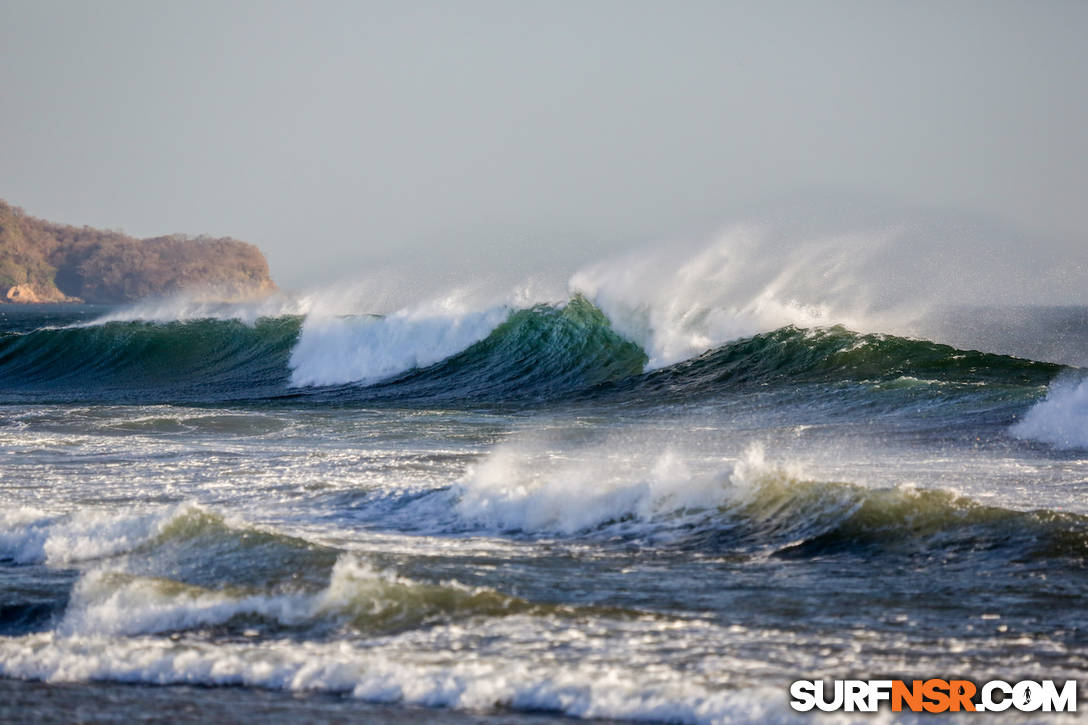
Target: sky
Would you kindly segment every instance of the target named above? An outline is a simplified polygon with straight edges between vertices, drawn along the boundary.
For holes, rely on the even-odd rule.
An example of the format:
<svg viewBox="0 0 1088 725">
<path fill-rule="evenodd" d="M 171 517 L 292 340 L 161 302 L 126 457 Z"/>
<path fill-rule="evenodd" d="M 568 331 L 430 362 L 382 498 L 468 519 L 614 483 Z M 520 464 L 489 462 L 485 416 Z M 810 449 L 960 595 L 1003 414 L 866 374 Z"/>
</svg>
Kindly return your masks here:
<svg viewBox="0 0 1088 725">
<path fill-rule="evenodd" d="M 974 219 L 1040 251 L 1050 267 L 1083 264 L 1088 246 L 1088 2 L 725 2 L 553 1 L 313 2 L 0 0 L 0 197 L 48 220 L 120 229 L 139 237 L 176 232 L 234 236 L 260 245 L 279 284 L 292 289 L 344 279 L 390 264 L 514 271 L 584 263 L 632 246 L 698 237 L 756 212 L 807 199 L 834 199 L 842 208 L 900 208 L 925 217 Z"/>
</svg>

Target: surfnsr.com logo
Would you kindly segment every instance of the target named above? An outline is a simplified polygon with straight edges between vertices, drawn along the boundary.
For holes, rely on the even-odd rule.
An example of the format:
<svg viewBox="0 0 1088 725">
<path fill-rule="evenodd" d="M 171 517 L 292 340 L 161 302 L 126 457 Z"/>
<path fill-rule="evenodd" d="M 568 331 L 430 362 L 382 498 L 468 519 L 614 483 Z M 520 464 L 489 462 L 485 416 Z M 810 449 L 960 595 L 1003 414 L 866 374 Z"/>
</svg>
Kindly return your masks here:
<svg viewBox="0 0 1088 725">
<path fill-rule="evenodd" d="M 876 712 L 883 703 L 888 703 L 893 712 L 907 711 L 936 713 L 951 712 L 1000 712 L 1012 709 L 1024 712 L 1077 712 L 1077 682 L 1071 679 L 1059 685 L 1054 680 L 1007 682 L 993 679 L 980 685 L 968 680 L 927 679 L 922 680 L 835 680 L 829 688 L 821 680 L 801 680 L 793 682 L 790 688 L 791 706 L 795 711 L 806 712 L 816 709 L 823 711 Z"/>
</svg>

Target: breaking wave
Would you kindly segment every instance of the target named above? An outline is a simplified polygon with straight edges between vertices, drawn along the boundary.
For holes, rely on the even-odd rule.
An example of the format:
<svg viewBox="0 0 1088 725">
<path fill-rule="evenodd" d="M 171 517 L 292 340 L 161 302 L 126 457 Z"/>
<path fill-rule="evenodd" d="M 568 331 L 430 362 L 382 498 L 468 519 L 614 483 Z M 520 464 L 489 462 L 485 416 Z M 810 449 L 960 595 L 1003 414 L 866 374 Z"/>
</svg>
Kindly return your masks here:
<svg viewBox="0 0 1088 725">
<path fill-rule="evenodd" d="M 377 569 L 355 555 L 341 553 L 332 566 L 326 587 L 316 589 L 233 585 L 211 588 L 163 576 L 141 575 L 107 568 L 88 572 L 78 581 L 57 632 L 70 635 L 130 635 L 182 631 L 212 627 L 233 628 L 248 637 L 303 630 L 312 635 L 347 629 L 369 635 L 408 630 L 436 622 L 472 616 L 500 616 L 531 612 L 544 613 L 561 608 L 540 606 L 484 587 L 468 587 L 452 581 L 436 584 L 414 581 L 391 572 Z"/>
<path fill-rule="evenodd" d="M 286 359 L 298 333 L 300 319 L 295 317 L 262 318 L 252 326 L 238 320 L 208 319 L 170 322 L 110 321 L 90 326 L 40 329 L 22 334 L 0 334 L 0 390 L 11 399 L 97 400 L 122 402 L 156 400 L 212 400 L 258 398 L 280 394 L 286 385 Z"/>
<path fill-rule="evenodd" d="M 666 641 L 700 642 L 714 624 L 694 618 L 666 619 L 639 610 L 534 601 L 488 587 L 409 576 L 352 552 L 226 518 L 200 505 L 185 503 L 117 514 L 85 510 L 61 516 L 28 509 L 4 514 L 0 554 L 10 564 L 77 569 L 61 610 L 0 609 L 0 616 L 19 615 L 0 639 L 0 676 L 56 682 L 98 680 L 160 684 L 238 685 L 276 689 L 343 693 L 368 701 L 475 709 L 503 708 L 580 716 L 697 722 L 791 721 L 780 690 L 724 689 L 681 670 L 646 667 Z M 815 480 L 795 466 L 773 464 L 756 445 L 721 471 L 693 470 L 680 455 L 648 453 L 626 468 L 606 456 L 543 465 L 527 451 L 501 447 L 453 486 L 403 498 L 391 512 L 378 512 L 385 527 L 414 522 L 435 534 L 473 532 L 512 537 L 566 537 L 622 547 L 760 558 L 866 557 L 865 566 L 931 566 L 946 574 L 961 560 L 974 571 L 1025 566 L 1079 578 L 1088 562 L 1088 517 L 1054 511 L 1023 511 L 982 504 L 948 491 Z M 519 647 L 527 641 L 574 647 L 567 660 L 526 659 Z M 629 665 L 614 656 L 618 641 L 627 658 L 645 658 Z M 607 647 L 611 657 L 596 657 L 594 646 Z M 586 620 L 608 631 L 599 636 Z M 442 659 L 423 653 L 454 652 Z"/>
<path fill-rule="evenodd" d="M 578 294 L 566 303 L 518 309 L 502 306 L 461 313 L 418 312 L 379 316 L 262 317 L 252 322 L 214 318 L 167 322 L 113 320 L 90 326 L 42 329 L 0 336 L 0 400 L 88 400 L 114 402 L 213 402 L 277 399 L 348 402 L 435 400 L 453 401 L 551 399 L 587 395 L 710 395 L 744 385 L 780 385 L 803 382 L 880 381 L 909 378 L 939 383 L 991 383 L 1034 390 L 1045 385 L 1064 369 L 1058 365 L 964 350 L 927 341 L 877 334 L 859 334 L 840 327 L 801 328 L 790 326 L 729 342 L 672 365 L 647 371 L 649 354 L 616 329 L 608 315 Z"/>
<path fill-rule="evenodd" d="M 54 624 L 57 632 L 67 635 L 136 635 L 214 627 L 275 634 L 303 630 L 312 636 L 346 630 L 369 635 L 413 629 L 430 623 L 474 616 L 506 616 L 516 614 L 561 614 L 572 611 L 570 607 L 534 603 L 484 587 L 469 587 L 454 581 L 430 582 L 412 580 L 391 570 L 378 568 L 358 555 L 277 532 L 230 521 L 199 505 L 189 503 L 119 514 L 84 509 L 67 516 L 47 516 L 28 510 L 5 516 L 0 547 L 0 561 L 21 566 L 46 564 L 55 569 L 78 568 L 82 573 L 68 596 L 67 606 L 59 622 L 54 622 L 55 612 L 42 610 L 38 622 L 27 621 L 27 607 L 0 608 L 0 631 L 16 624 L 26 628 Z"/>
<path fill-rule="evenodd" d="M 1049 389 L 1045 398 L 1032 407 L 1011 429 L 1011 433 L 1017 437 L 1047 443 L 1062 449 L 1088 448 L 1088 380 L 1059 379 Z"/>
<path fill-rule="evenodd" d="M 515 448 L 500 448 L 449 492 L 452 500 L 432 509 L 452 511 L 457 519 L 446 524 L 454 528 L 470 525 L 497 532 L 576 536 L 685 549 L 758 555 L 811 556 L 835 553 L 871 556 L 910 554 L 943 557 L 955 552 L 987 556 L 999 550 L 999 561 L 1064 559 L 1082 565 L 1088 561 L 1088 516 L 1049 510 L 1024 511 L 985 505 L 950 491 L 903 486 L 871 487 L 855 483 L 813 480 L 796 467 L 768 463 L 761 446 L 753 445 L 727 470 L 712 472 L 690 470 L 682 458 L 669 451 L 625 465 L 604 455 L 556 466 Z M 406 513 L 418 517 L 419 508 Z"/>
</svg>

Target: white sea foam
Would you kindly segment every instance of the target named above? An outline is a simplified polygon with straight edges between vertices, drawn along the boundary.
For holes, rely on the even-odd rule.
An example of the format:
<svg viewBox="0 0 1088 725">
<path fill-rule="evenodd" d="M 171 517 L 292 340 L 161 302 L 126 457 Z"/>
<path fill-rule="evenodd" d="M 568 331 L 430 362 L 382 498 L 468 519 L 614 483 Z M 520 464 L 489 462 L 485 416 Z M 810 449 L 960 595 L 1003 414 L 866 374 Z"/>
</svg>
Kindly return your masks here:
<svg viewBox="0 0 1088 725">
<path fill-rule="evenodd" d="M 343 553 L 330 571 L 328 586 L 320 590 L 272 593 L 229 588 L 219 590 L 184 584 L 173 580 L 134 574 L 108 566 L 86 572 L 74 588 L 66 613 L 56 631 L 66 635 L 138 635 L 180 630 L 225 623 L 240 615 L 256 615 L 290 627 L 329 619 L 381 624 L 387 620 L 412 621 L 434 614 L 473 613 L 474 602 L 491 603 L 503 597 L 493 590 L 466 587 L 456 582 L 433 584 L 417 582 L 390 571 L 377 569 L 355 554 Z"/>
<path fill-rule="evenodd" d="M 1062 379 L 1055 382 L 1051 385 L 1045 398 L 1034 405 L 1019 422 L 1011 427 L 1010 432 L 1015 437 L 1047 443 L 1063 449 L 1088 448 L 1088 380 L 1075 381 Z"/>
<path fill-rule="evenodd" d="M 398 703 L 479 711 L 502 706 L 524 711 L 547 711 L 580 718 L 614 718 L 691 723 L 810 722 L 789 711 L 783 688 L 713 689 L 674 669 L 619 663 L 593 648 L 581 662 L 556 662 L 554 657 L 531 660 L 510 654 L 448 652 L 442 647 L 450 640 L 458 644 L 465 634 L 455 626 L 426 633 L 431 647 L 424 648 L 415 635 L 375 643 L 268 641 L 257 643 L 219 643 L 146 637 L 119 639 L 103 636 L 38 634 L 0 640 L 0 675 L 54 682 L 101 680 L 144 683 L 258 687 L 291 691 L 344 693 L 372 703 Z M 511 642 L 550 633 L 560 642 L 571 637 L 571 631 L 524 618 L 510 618 L 506 623 L 488 628 L 492 637 Z M 646 632 L 643 639 L 659 638 L 661 634 Z"/>
<path fill-rule="evenodd" d="M 201 638 L 129 637 L 43 633 L 0 639 L 0 676 L 54 682 L 95 681 L 254 687 L 295 692 L 343 693 L 367 702 L 453 708 L 482 713 L 497 708 L 562 714 L 571 717 L 720 725 L 747 723 L 918 722 L 924 719 L 907 713 L 832 714 L 792 712 L 787 703 L 788 676 L 782 673 L 765 678 L 768 663 L 754 653 L 765 652 L 769 638 L 784 647 L 794 639 L 792 633 L 719 626 L 701 621 L 667 621 L 651 618 L 588 625 L 560 617 L 535 617 L 520 615 L 477 622 L 472 626 L 442 625 L 376 639 L 324 641 L 266 639 L 249 642 L 210 642 Z M 783 652 L 786 671 L 814 671 L 828 660 L 812 647 L 790 647 Z M 700 667 L 674 666 L 660 661 L 661 648 L 701 655 Z M 748 654 L 733 653 L 735 644 Z"/>
<path fill-rule="evenodd" d="M 225 622 L 240 614 L 256 614 L 287 623 L 299 620 L 307 607 L 303 596 L 232 595 L 225 592 L 185 586 L 173 581 L 146 577 L 136 577 L 108 570 L 96 570 L 84 574 L 74 589 L 65 617 L 58 627 L 59 633 L 126 635 L 187 629 Z"/>
<path fill-rule="evenodd" d="M 454 510 L 463 521 L 488 528 L 571 534 L 615 521 L 652 522 L 663 517 L 701 517 L 727 503 L 741 503 L 757 493 L 763 479 L 781 474 L 783 470 L 766 462 L 762 446 L 753 443 L 738 460 L 723 464 L 724 471 L 692 471 L 682 456 L 672 451 L 642 454 L 605 447 L 569 461 L 548 461 L 549 454 L 534 454 L 519 444 L 500 447 L 467 474 L 452 492 L 457 498 Z"/>
<path fill-rule="evenodd" d="M 404 290 L 398 290 L 391 280 L 369 279 L 356 285 L 335 286 L 306 296 L 306 317 L 290 360 L 292 386 L 305 386 L 376 382 L 409 370 L 434 364 L 460 352 L 485 338 L 515 310 L 526 308 L 538 303 L 557 304 L 563 302 L 548 285 L 532 280 L 501 292 L 486 285 L 460 287 L 405 303 Z"/>
<path fill-rule="evenodd" d="M 35 509 L 19 509 L 0 513 L 0 558 L 7 558 L 22 564 L 40 563 L 61 564 L 90 560 L 128 552 L 158 535 L 170 522 L 196 508 L 195 504 L 185 504 L 161 507 L 152 510 L 118 513 L 104 509 L 84 508 L 68 515 L 48 515 Z"/>
<path fill-rule="evenodd" d="M 454 296 L 380 317 L 366 316 L 343 317 L 311 314 L 304 321 L 299 339 L 291 354 L 291 384 L 297 386 L 331 385 L 356 382 L 370 383 L 413 369 L 437 363 L 483 339 L 510 315 L 510 309 L 502 305 L 479 310 L 468 309 Z"/>
</svg>

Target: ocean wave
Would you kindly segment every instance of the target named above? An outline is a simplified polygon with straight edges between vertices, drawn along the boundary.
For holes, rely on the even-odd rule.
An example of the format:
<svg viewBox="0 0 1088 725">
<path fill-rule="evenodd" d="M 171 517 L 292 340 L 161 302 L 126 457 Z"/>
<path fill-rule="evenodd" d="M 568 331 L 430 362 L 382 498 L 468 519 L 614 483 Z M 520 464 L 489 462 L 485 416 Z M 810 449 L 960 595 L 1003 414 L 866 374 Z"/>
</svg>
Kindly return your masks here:
<svg viewBox="0 0 1088 725">
<path fill-rule="evenodd" d="M 124 555 L 154 555 L 161 560 L 169 555 L 171 568 L 180 569 L 188 557 L 197 557 L 194 568 L 215 568 L 215 557 L 229 559 L 232 552 L 248 555 L 261 554 L 263 558 L 281 560 L 296 551 L 313 552 L 327 556 L 327 550 L 304 540 L 231 521 L 201 505 L 191 501 L 161 506 L 141 507 L 118 511 L 96 507 L 81 508 L 71 513 L 51 514 L 30 507 L 0 513 L 0 559 L 19 565 L 38 564 L 61 567 Z"/>
<path fill-rule="evenodd" d="M 307 317 L 290 357 L 292 386 L 323 386 L 350 383 L 374 383 L 411 370 L 427 367 L 448 358 L 485 338 L 511 314 L 504 306 L 479 311 L 469 312 L 442 309 L 406 311 L 387 316 L 363 316 Z"/>
<path fill-rule="evenodd" d="M 515 446 L 500 448 L 446 493 L 448 501 L 413 501 L 401 515 L 431 518 L 432 523 L 449 528 L 467 527 L 504 534 L 582 537 L 594 540 L 747 555 L 800 557 L 839 554 L 870 556 L 980 554 L 1002 551 L 1001 562 L 1058 559 L 1081 566 L 1088 561 L 1088 517 L 1061 511 L 1026 511 L 985 505 L 951 491 L 908 486 L 870 487 L 855 483 L 811 479 L 798 466 L 771 463 L 757 443 L 722 471 L 691 471 L 684 458 L 671 451 L 650 455 L 610 455 L 608 451 L 571 458 L 558 465 Z"/>
<path fill-rule="evenodd" d="M 164 576 L 149 576 L 106 567 L 86 572 L 75 586 L 67 609 L 56 631 L 68 635 L 129 635 L 179 631 L 238 623 L 239 630 L 253 632 L 255 627 L 305 629 L 309 631 L 347 628 L 369 635 L 414 629 L 429 623 L 473 616 L 501 616 L 529 612 L 544 613 L 562 608 L 539 605 L 483 587 L 470 587 L 451 581 L 436 584 L 414 581 L 387 570 L 376 569 L 354 554 L 340 554 L 329 571 L 327 586 L 313 591 L 284 585 L 261 588 L 233 584 L 212 589 Z"/>
<path fill-rule="evenodd" d="M 1088 380 L 1060 379 L 1051 385 L 1044 399 L 1035 404 L 1009 431 L 1015 437 L 1047 443 L 1061 449 L 1071 449 L 1088 448 Z"/>
<path fill-rule="evenodd" d="M 874 556 L 972 554 L 999 551 L 1017 561 L 1061 560 L 1079 567 L 1088 561 L 1088 517 L 1066 511 L 1013 509 L 984 504 L 949 490 L 908 486 L 874 486 L 811 477 L 800 465 L 771 461 L 757 443 L 721 468 L 671 449 L 605 447 L 557 457 L 548 450 L 515 443 L 501 445 L 449 487 L 363 497 L 355 506 L 357 519 L 372 527 L 440 535 L 475 533 L 506 537 L 554 537 L 657 548 L 757 556 L 813 556 L 831 554 Z M 158 578 L 183 583 L 210 611 L 259 609 L 267 592 L 315 592 L 335 586 L 337 570 L 354 577 L 337 548 L 225 518 L 201 505 L 185 503 L 120 512 L 86 509 L 60 516 L 23 508 L 0 515 L 0 562 L 86 568 L 90 564 L 136 578 L 117 589 L 154 590 Z M 494 607 L 523 611 L 523 603 L 498 597 Z M 435 590 L 416 602 L 425 609 L 431 595 L 438 601 L 450 592 Z"/>
<path fill-rule="evenodd" d="M 748 385 L 779 386 L 809 382 L 883 383 L 912 379 L 921 384 L 966 383 L 1021 387 L 1023 401 L 1064 370 L 1061 366 L 955 348 L 927 341 L 877 334 L 859 334 L 840 327 L 810 328 L 786 327 L 731 342 L 667 367 L 643 373 L 650 360 L 646 352 L 619 333 L 609 317 L 578 294 L 565 304 L 428 314 L 398 314 L 386 316 L 260 318 L 253 326 L 236 320 L 201 319 L 184 322 L 109 322 L 88 327 L 40 330 L 0 337 L 0 389 L 5 399 L 203 402 L 278 398 L 322 402 L 525 400 L 600 395 L 647 399 L 714 395 Z"/>
<path fill-rule="evenodd" d="M 45 328 L 22 334 L 0 332 L 0 400 L 43 399 L 202 402 L 280 398 L 343 402 L 391 399 L 492 400 L 561 397 L 604 383 L 619 383 L 642 395 L 666 390 L 689 395 L 745 381 L 919 378 L 941 382 L 965 380 L 1043 386 L 1062 368 L 1029 365 L 884 333 L 917 334 L 933 304 L 970 301 L 963 275 L 948 275 L 937 257 L 907 253 L 906 239 L 932 246 L 943 243 L 926 228 L 884 223 L 843 230 L 826 219 L 817 234 L 784 219 L 774 223 L 736 225 L 706 243 L 647 250 L 584 267 L 568 278 L 564 300 L 540 281 L 500 293 L 482 280 L 441 294 L 406 298 L 426 286 L 402 273 L 376 273 L 353 284 L 328 285 L 301 295 L 275 295 L 254 302 L 224 303 L 189 294 L 143 301 L 110 312 L 75 329 Z"/>
<path fill-rule="evenodd" d="M 46 564 L 60 566 L 112 556 L 131 551 L 160 535 L 179 519 L 183 519 L 198 510 L 192 503 L 152 510 L 119 514 L 107 510 L 86 508 L 67 515 L 54 515 L 30 508 L 0 512 L 0 559 L 17 564 Z"/>
<path fill-rule="evenodd" d="M 608 381 L 625 379 L 640 374 L 646 359 L 644 353 L 636 346 L 617 335 L 601 312 L 582 298 L 576 296 L 568 304 L 557 306 L 540 305 L 513 313 L 484 339 L 461 352 L 429 367 L 416 369 L 362 393 L 376 397 L 432 399 L 484 399 L 555 398 Z"/>
<path fill-rule="evenodd" d="M 205 319 L 164 323 L 140 322 L 108 322 L 88 327 L 38 330 L 27 334 L 0 336 L 0 387 L 16 397 L 137 401 L 217 401 L 277 397 L 350 400 L 492 397 L 545 397 L 640 373 L 646 358 L 639 349 L 614 333 L 601 313 L 579 297 L 566 304 L 516 310 L 500 307 L 462 314 L 410 314 L 386 316 L 261 318 L 252 326 L 236 320 Z"/>
<path fill-rule="evenodd" d="M 346 629 L 370 635 L 416 628 L 430 623 L 468 617 L 574 613 L 574 609 L 560 605 L 534 603 L 484 587 L 470 587 L 454 581 L 429 582 L 412 580 L 391 570 L 376 568 L 360 556 L 272 530 L 232 522 L 197 504 L 188 503 L 123 514 L 87 509 L 68 516 L 51 517 L 31 509 L 5 514 L 0 524 L 0 557 L 16 565 L 46 564 L 55 568 L 77 567 L 83 571 L 68 597 L 65 612 L 55 631 L 68 635 L 132 635 L 217 626 L 265 627 L 316 632 Z"/>
<path fill-rule="evenodd" d="M 280 394 L 286 389 L 288 354 L 297 337 L 300 320 L 294 317 L 263 318 L 251 326 L 237 320 L 200 320 L 167 322 L 109 322 L 85 327 L 45 328 L 22 334 L 0 334 L 0 390 L 36 401 L 56 397 L 63 400 L 88 399 L 127 402 L 137 400 L 236 399 L 257 398 Z"/>
<path fill-rule="evenodd" d="M 837 327 L 806 329 L 787 327 L 723 345 L 700 356 L 645 376 L 648 384 L 680 384 L 687 388 L 701 384 L 790 382 L 889 381 L 910 377 L 918 381 L 964 383 L 988 383 L 1031 386 L 1043 385 L 1061 370 L 1061 366 L 1018 358 L 955 348 L 934 342 L 875 333 L 861 334 Z"/>
</svg>

